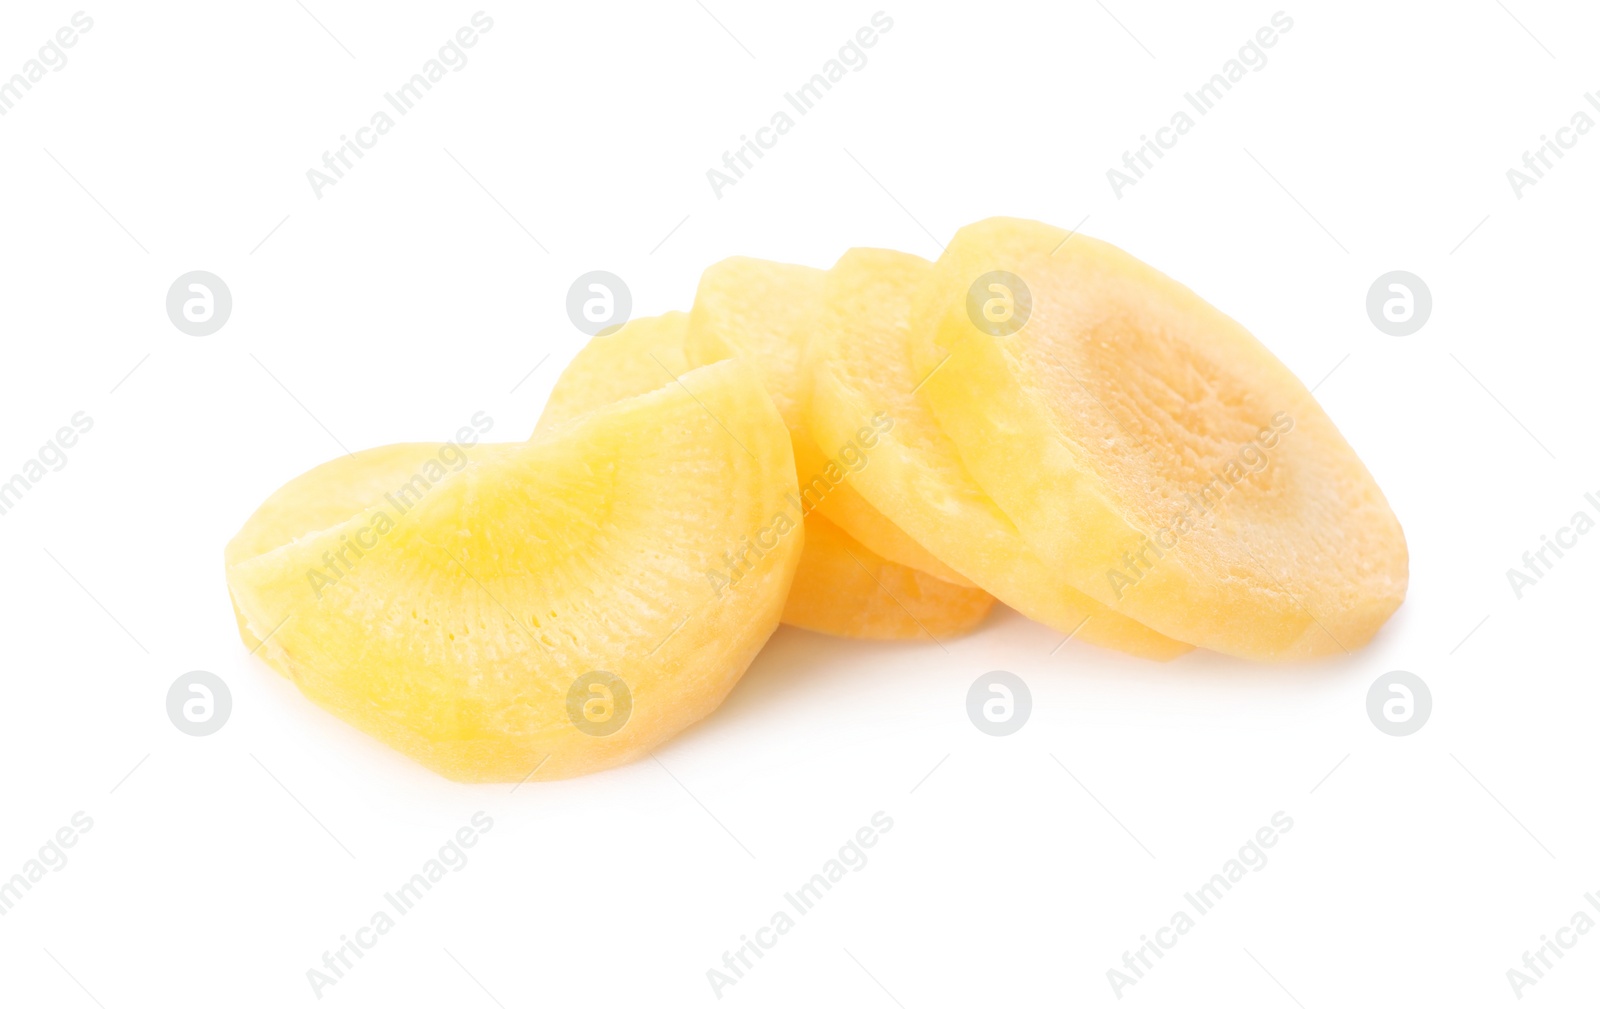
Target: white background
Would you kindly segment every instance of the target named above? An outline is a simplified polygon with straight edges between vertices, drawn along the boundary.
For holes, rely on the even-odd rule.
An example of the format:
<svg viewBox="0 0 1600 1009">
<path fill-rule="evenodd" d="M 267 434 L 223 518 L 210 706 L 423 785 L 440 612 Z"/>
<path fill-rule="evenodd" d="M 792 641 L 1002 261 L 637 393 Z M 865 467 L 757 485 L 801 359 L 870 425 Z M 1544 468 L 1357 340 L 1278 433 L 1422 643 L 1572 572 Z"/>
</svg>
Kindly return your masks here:
<svg viewBox="0 0 1600 1009">
<path fill-rule="evenodd" d="M 1600 536 L 1589 536 L 1519 601 L 1504 574 L 1600 490 L 1594 435 L 1597 130 L 1518 200 L 1505 174 L 1599 89 L 1596 10 L 1548 1 L 1304 4 L 1269 57 L 1120 201 L 1104 174 L 1271 19 L 1276 4 L 1068 2 L 884 6 L 894 28 L 743 180 L 716 199 L 704 174 L 872 18 L 877 3 L 507 4 L 456 71 L 319 200 L 305 175 L 470 19 L 477 5 L 275 0 L 247 5 L 131 2 L 86 9 L 95 26 L 0 122 L 1 478 L 10 476 L 80 409 L 95 427 L 0 524 L 6 664 L 0 708 L 0 877 L 16 871 L 80 809 L 94 820 L 69 857 L 0 920 L 0 1004 L 23 1006 L 315 1005 L 306 974 L 479 809 L 495 820 L 478 847 L 321 1000 L 328 1005 L 717 1005 L 706 973 L 880 809 L 895 825 L 852 873 L 720 1000 L 731 1006 L 1117 1005 L 1106 973 L 1280 809 L 1293 831 L 1121 1001 L 1142 1006 L 1500 1006 L 1518 1001 L 1505 974 L 1600 889 L 1593 643 Z M 526 438 L 559 371 L 584 342 L 563 310 L 567 285 L 591 268 L 625 277 L 638 315 L 688 307 L 700 269 L 734 253 L 826 266 L 850 245 L 894 246 L 932 258 L 959 225 L 997 213 L 1038 218 L 1111 240 L 1180 279 L 1243 322 L 1311 386 L 1379 480 L 1408 533 L 1410 598 L 1374 643 L 1352 656 L 1307 667 L 1264 668 L 1200 653 L 1160 666 L 1097 650 L 1000 611 L 976 634 L 947 644 L 868 645 L 780 629 L 722 710 L 649 761 L 554 785 L 466 787 L 436 777 L 318 710 L 239 644 L 223 581 L 222 544 L 282 481 L 348 448 L 443 438 L 484 409 L 503 440 Z M 967 686 L 991 668 L 1017 672 L 1033 689 L 1032 721 L 1008 739 L 979 734 L 964 713 Z M 232 687 L 233 719 L 207 739 L 179 734 L 163 707 L 171 681 L 192 668 L 215 671 Z M 1368 686 L 1393 668 L 1417 672 L 1433 689 L 1432 721 L 1407 739 L 1380 734 L 1364 712 Z M 1365 315 L 1367 287 L 1394 268 L 1418 273 L 1432 289 L 1433 317 L 1415 336 L 1383 336 Z M 215 336 L 182 335 L 163 311 L 168 285 L 199 268 L 231 286 L 234 315 Z M 43 1 L 0 11 L 0 77 L 16 72 L 79 8 Z M 1571 1006 L 1600 986 L 1600 935 L 1589 934 L 1523 997 L 1527 1005 Z"/>
</svg>

